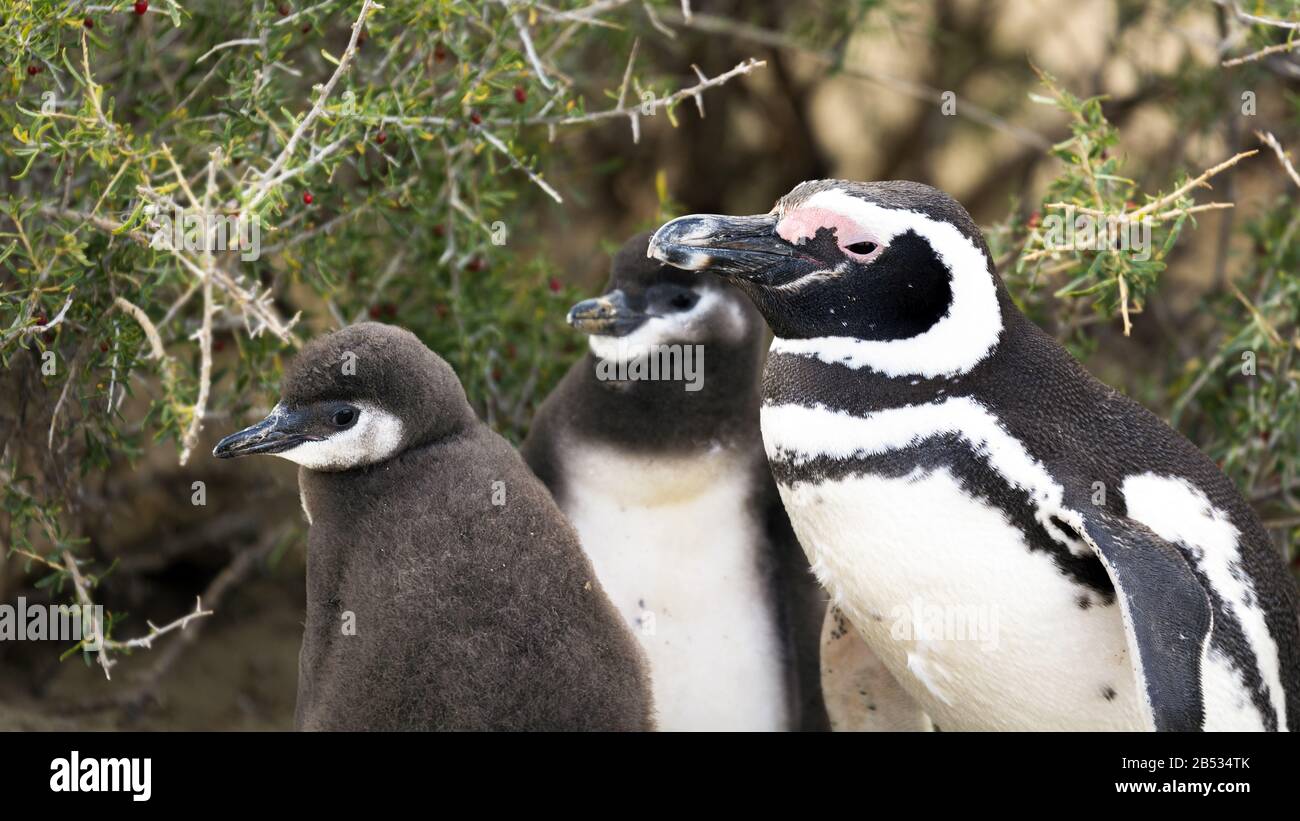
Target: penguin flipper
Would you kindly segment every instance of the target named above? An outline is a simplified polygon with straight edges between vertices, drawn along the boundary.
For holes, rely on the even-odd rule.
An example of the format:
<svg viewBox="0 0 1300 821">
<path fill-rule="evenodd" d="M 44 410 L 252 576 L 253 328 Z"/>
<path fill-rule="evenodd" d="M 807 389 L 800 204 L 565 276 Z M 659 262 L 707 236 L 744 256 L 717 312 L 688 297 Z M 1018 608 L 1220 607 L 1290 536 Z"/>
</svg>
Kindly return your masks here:
<svg viewBox="0 0 1300 821">
<path fill-rule="evenodd" d="M 884 666 L 838 608 L 830 606 L 826 611 L 821 637 L 821 686 L 831 730 L 837 732 L 866 731 L 931 731 L 931 720 Z"/>
<path fill-rule="evenodd" d="M 1140 523 L 1112 515 L 1099 507 L 1083 510 L 1084 538 L 1099 556 L 1116 589 L 1127 638 L 1144 703 L 1155 731 L 1201 731 L 1206 710 L 1201 687 L 1201 663 L 1214 624 L 1209 596 L 1179 549 Z"/>
</svg>

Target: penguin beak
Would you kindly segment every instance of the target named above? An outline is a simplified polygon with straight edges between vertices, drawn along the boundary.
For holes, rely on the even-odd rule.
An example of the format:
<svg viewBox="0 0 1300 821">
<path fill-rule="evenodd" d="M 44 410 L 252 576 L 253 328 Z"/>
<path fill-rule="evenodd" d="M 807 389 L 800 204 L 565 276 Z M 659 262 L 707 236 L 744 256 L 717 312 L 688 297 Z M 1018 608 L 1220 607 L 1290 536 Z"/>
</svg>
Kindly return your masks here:
<svg viewBox="0 0 1300 821">
<path fill-rule="evenodd" d="M 631 308 L 628 303 L 626 295 L 621 289 L 615 289 L 609 293 L 597 298 L 582 301 L 574 305 L 568 313 L 567 318 L 569 325 L 583 333 L 618 337 L 628 335 L 646 321 L 646 315 Z"/>
<path fill-rule="evenodd" d="M 307 412 L 286 410 L 277 405 L 267 418 L 256 424 L 223 438 L 213 450 L 213 455 L 219 458 L 231 458 L 255 454 L 275 454 L 284 452 L 304 442 L 313 441 L 322 441 L 324 437 L 307 434 L 305 430 L 310 418 Z"/>
<path fill-rule="evenodd" d="M 772 285 L 789 278 L 797 267 L 816 262 L 811 257 L 779 236 L 776 231 L 778 219 L 775 214 L 736 217 L 710 214 L 699 214 L 681 217 L 666 223 L 656 231 L 649 244 L 648 256 L 670 265 L 687 270 L 711 272 L 764 285 Z"/>
</svg>

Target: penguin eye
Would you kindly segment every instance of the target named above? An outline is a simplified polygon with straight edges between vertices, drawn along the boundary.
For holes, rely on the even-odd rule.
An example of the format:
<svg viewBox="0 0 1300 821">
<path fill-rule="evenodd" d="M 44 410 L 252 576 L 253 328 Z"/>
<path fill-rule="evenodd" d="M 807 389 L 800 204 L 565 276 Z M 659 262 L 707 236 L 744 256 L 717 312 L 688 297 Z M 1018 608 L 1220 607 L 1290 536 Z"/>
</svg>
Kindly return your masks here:
<svg viewBox="0 0 1300 821">
<path fill-rule="evenodd" d="M 351 425 L 356 418 L 357 412 L 355 408 L 349 407 L 343 407 L 333 413 L 332 420 L 333 424 L 339 428 L 343 428 Z"/>
<path fill-rule="evenodd" d="M 680 310 L 684 310 L 693 306 L 696 300 L 695 294 L 689 292 L 679 292 L 672 297 L 669 304 L 674 308 Z"/>
<path fill-rule="evenodd" d="M 853 254 L 865 256 L 870 254 L 875 251 L 878 247 L 876 243 L 868 241 L 861 241 L 845 246 L 845 250 Z"/>
</svg>

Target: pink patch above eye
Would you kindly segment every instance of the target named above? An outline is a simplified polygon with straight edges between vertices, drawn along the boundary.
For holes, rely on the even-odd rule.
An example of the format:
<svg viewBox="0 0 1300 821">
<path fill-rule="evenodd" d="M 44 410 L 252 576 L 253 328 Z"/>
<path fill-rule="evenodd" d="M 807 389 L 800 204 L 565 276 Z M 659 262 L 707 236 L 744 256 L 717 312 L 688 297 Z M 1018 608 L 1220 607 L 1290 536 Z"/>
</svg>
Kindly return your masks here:
<svg viewBox="0 0 1300 821">
<path fill-rule="evenodd" d="M 845 251 L 855 259 L 868 259 L 885 244 L 872 231 L 845 214 L 825 208 L 815 207 L 800 207 L 786 214 L 777 225 L 776 232 L 785 241 L 795 244 L 814 238 L 820 229 L 834 229 L 838 245 L 844 250 L 850 245 L 866 242 L 873 243 L 877 248 L 870 254 L 866 255 Z"/>
</svg>

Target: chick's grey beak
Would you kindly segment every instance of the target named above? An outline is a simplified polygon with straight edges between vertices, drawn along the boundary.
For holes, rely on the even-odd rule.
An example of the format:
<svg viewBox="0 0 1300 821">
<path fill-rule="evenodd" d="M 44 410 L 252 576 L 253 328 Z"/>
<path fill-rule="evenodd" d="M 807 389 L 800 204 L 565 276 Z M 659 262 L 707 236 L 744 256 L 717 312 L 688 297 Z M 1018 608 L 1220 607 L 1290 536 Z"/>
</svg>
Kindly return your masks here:
<svg viewBox="0 0 1300 821">
<path fill-rule="evenodd" d="M 219 458 L 231 458 L 255 454 L 274 454 L 284 452 L 306 441 L 321 441 L 323 437 L 308 434 L 304 431 L 309 417 L 305 412 L 287 411 L 277 406 L 267 418 L 256 424 L 223 438 L 213 450 L 213 455 Z"/>
<path fill-rule="evenodd" d="M 609 293 L 597 298 L 582 301 L 574 305 L 568 313 L 567 320 L 571 327 L 588 334 L 614 336 L 623 336 L 630 333 L 646 321 L 646 315 L 631 308 L 622 289 L 615 289 Z"/>
<path fill-rule="evenodd" d="M 781 269 L 804 257 L 798 249 L 781 238 L 776 232 L 777 216 L 773 214 L 749 216 L 730 216 L 707 214 L 699 214 L 681 217 L 666 223 L 656 231 L 649 244 L 648 256 L 682 269 L 696 271 L 708 270 L 715 273 L 761 282 L 770 280 L 775 269 Z"/>
</svg>

